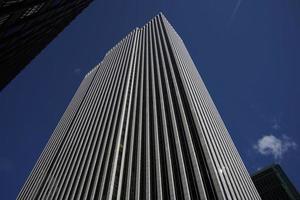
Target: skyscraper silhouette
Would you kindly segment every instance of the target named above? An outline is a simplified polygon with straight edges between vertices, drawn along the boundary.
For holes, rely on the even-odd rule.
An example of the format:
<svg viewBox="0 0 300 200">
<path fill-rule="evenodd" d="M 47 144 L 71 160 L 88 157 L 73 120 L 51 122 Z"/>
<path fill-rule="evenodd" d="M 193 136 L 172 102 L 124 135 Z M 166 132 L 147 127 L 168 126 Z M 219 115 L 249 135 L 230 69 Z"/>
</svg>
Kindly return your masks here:
<svg viewBox="0 0 300 200">
<path fill-rule="evenodd" d="M 108 52 L 102 62 L 89 72 L 85 77 L 23 187 L 17 199 L 180 199 L 206 199 L 210 200 L 227 199 L 256 200 L 260 198 L 253 183 L 199 74 L 182 41 L 163 15 L 159 14 L 142 28 L 137 28 Z"/>
<path fill-rule="evenodd" d="M 271 165 L 259 170 L 252 175 L 252 179 L 262 199 L 263 200 L 300 200 L 300 195 L 296 188 L 282 169 L 279 164 L 273 164 Z"/>
<path fill-rule="evenodd" d="M 85 8 L 89 5 L 92 0 L 10 0 L 0 0 L 0 92 L 37 54 L 44 48 Z"/>
</svg>

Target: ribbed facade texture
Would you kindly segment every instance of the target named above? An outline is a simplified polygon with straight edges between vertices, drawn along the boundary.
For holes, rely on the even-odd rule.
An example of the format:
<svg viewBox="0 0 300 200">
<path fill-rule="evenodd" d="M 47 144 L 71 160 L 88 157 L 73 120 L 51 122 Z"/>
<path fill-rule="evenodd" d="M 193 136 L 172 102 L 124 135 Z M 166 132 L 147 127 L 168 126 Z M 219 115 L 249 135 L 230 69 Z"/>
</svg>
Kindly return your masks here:
<svg viewBox="0 0 300 200">
<path fill-rule="evenodd" d="M 0 0 L 0 92 L 37 54 L 44 48 L 85 8 L 90 4 L 92 0 Z"/>
<path fill-rule="evenodd" d="M 296 188 L 289 179 L 282 169 L 279 164 L 274 164 L 258 171 L 252 177 L 252 179 L 262 199 L 263 200 L 300 200 L 300 195 Z"/>
<path fill-rule="evenodd" d="M 18 197 L 19 200 L 28 199 L 177 199 L 198 199 L 219 200 L 226 199 L 255 200 L 260 198 L 251 179 L 201 78 L 181 39 L 163 15 L 159 14 L 142 28 L 137 28 L 108 52 L 102 62 L 86 75 L 23 187 Z"/>
</svg>

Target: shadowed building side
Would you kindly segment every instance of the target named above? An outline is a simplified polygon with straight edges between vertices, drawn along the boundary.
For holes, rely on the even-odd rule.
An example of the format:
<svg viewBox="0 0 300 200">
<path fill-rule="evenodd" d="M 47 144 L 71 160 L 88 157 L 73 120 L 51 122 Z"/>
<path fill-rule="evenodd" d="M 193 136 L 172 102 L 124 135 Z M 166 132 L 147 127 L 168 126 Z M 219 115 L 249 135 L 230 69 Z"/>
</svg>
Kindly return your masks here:
<svg viewBox="0 0 300 200">
<path fill-rule="evenodd" d="M 269 166 L 262 169 L 258 171 L 254 174 L 252 175 L 252 179 L 258 191 L 261 196 L 262 200 L 300 200 L 300 194 L 279 165 L 278 164 L 274 164 L 274 165 Z"/>
<path fill-rule="evenodd" d="M 90 4 L 91 0 L 72 0 L 74 1 L 66 0 L 0 0 L 0 92 L 39 52 L 43 49 L 85 8 Z"/>
</svg>

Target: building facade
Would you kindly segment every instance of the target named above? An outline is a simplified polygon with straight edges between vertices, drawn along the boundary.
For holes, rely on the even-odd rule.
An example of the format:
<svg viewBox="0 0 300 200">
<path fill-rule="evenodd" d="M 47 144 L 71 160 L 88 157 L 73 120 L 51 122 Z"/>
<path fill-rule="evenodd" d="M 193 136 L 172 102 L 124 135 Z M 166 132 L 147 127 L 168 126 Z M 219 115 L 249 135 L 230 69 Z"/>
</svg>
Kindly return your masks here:
<svg viewBox="0 0 300 200">
<path fill-rule="evenodd" d="M 0 0 L 0 91 L 46 46 L 50 42 L 86 7 L 87 7 L 92 0 L 9 0 Z"/>
<path fill-rule="evenodd" d="M 254 174 L 252 175 L 252 179 L 262 199 L 263 200 L 300 200 L 300 194 L 291 182 L 280 166 L 281 165 L 275 164 L 270 166 L 269 166 L 258 171 Z"/>
<path fill-rule="evenodd" d="M 185 199 L 196 199 L 221 200 L 226 199 L 255 200 L 260 198 L 252 181 L 200 76 L 181 39 L 163 15 L 159 14 L 143 27 L 134 30 L 107 53 L 102 62 L 87 74 L 76 93 L 55 130 L 18 196 L 18 200 L 29 199 Z"/>
</svg>

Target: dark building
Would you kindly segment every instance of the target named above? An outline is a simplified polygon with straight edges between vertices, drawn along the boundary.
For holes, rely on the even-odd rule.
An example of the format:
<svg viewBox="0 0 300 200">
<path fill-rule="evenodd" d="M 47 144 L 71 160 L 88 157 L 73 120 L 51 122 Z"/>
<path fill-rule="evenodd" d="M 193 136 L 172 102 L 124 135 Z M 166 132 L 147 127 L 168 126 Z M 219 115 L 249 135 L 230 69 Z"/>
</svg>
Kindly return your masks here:
<svg viewBox="0 0 300 200">
<path fill-rule="evenodd" d="M 280 166 L 277 164 L 275 164 L 258 171 L 254 174 L 252 175 L 252 179 L 262 199 L 263 200 L 300 200 L 300 196 L 297 190 L 291 182 Z"/>
<path fill-rule="evenodd" d="M 91 0 L 0 0 L 0 92 L 30 61 L 71 22 L 82 10 L 88 6 Z"/>
<path fill-rule="evenodd" d="M 35 200 L 40 199 L 134 199 L 153 200 L 158 199 L 201 200 L 260 200 L 258 193 L 202 80 L 183 42 L 164 16 L 161 13 L 144 26 L 133 31 L 107 53 L 102 62 L 86 75 L 55 130 L 18 196 L 19 200 L 31 199 Z"/>
</svg>

